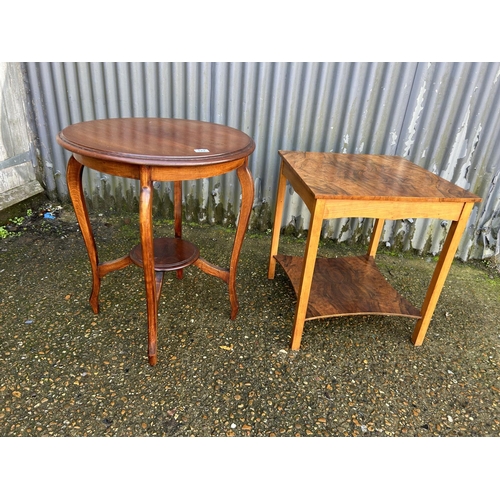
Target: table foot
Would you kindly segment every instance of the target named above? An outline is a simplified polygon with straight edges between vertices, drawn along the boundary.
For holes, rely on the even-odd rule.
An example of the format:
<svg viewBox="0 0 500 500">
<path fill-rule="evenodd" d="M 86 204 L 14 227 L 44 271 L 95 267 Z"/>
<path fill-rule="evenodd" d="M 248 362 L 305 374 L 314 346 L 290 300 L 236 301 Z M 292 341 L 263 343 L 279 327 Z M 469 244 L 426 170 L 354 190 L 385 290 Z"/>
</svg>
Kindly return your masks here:
<svg viewBox="0 0 500 500">
<path fill-rule="evenodd" d="M 239 311 L 239 304 L 237 300 L 236 292 L 235 290 L 232 294 L 230 290 L 230 299 L 231 311 L 230 318 L 231 320 L 235 320 L 237 315 Z"/>
<path fill-rule="evenodd" d="M 100 282 L 98 282 L 96 287 L 94 286 L 92 290 L 91 295 L 89 299 L 89 302 L 94 313 L 94 314 L 98 314 L 99 312 L 99 301 L 98 297 L 100 289 Z M 95 282 L 94 285 L 96 284 Z"/>
</svg>

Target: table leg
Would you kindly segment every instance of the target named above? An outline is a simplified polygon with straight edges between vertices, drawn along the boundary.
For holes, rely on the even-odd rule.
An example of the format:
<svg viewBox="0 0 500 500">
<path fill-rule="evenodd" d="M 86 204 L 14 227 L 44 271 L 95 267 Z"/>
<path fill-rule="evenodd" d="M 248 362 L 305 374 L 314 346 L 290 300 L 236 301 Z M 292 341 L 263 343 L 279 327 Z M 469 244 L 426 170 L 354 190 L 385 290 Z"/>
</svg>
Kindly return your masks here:
<svg viewBox="0 0 500 500">
<path fill-rule="evenodd" d="M 370 239 L 370 242 L 368 252 L 368 256 L 375 258 L 381 236 L 385 221 L 385 219 L 376 219 L 372 232 Z"/>
<path fill-rule="evenodd" d="M 420 346 L 423 342 L 438 300 L 448 273 L 455 256 L 456 251 L 474 203 L 465 203 L 460 217 L 457 221 L 453 221 L 450 228 L 430 283 L 427 292 L 421 311 L 422 316 L 416 325 L 412 337 L 412 343 L 416 346 Z"/>
<path fill-rule="evenodd" d="M 176 238 L 182 238 L 182 181 L 175 181 L 174 184 L 174 230 Z M 181 269 L 176 271 L 177 279 L 183 279 L 183 269 Z"/>
<path fill-rule="evenodd" d="M 96 315 L 99 311 L 99 305 L 98 298 L 100 287 L 100 280 L 97 249 L 90 222 L 82 186 L 82 175 L 84 165 L 80 164 L 72 155 L 68 162 L 66 175 L 68 188 L 69 193 L 87 250 L 91 266 L 93 283 L 91 295 L 89 301 L 93 311 Z"/>
<path fill-rule="evenodd" d="M 251 174 L 248 169 L 248 159 L 245 159 L 244 163 L 237 169 L 237 173 L 241 188 L 241 203 L 239 213 L 239 218 L 233 246 L 229 268 L 224 268 L 210 263 L 200 256 L 193 264 L 204 272 L 208 274 L 219 278 L 226 282 L 228 286 L 231 309 L 231 319 L 235 319 L 239 309 L 236 291 L 236 274 L 238 261 L 246 230 L 247 230 L 253 204 L 254 190 L 253 182 Z"/>
<path fill-rule="evenodd" d="M 306 314 L 309 300 L 315 265 L 319 241 L 321 233 L 324 211 L 325 202 L 322 200 L 316 200 L 314 208 L 311 214 L 311 220 L 308 232 L 305 251 L 301 278 L 297 296 L 297 301 L 291 343 L 291 350 L 299 350 L 301 341 Z"/>
<path fill-rule="evenodd" d="M 286 178 L 283 173 L 283 160 L 281 164 L 276 198 L 274 222 L 273 224 L 271 245 L 268 272 L 268 279 L 274 279 L 275 275 L 276 263 L 275 256 L 277 253 L 281 229 L 281 224 L 283 212 L 285 195 L 286 193 Z"/>
<path fill-rule="evenodd" d="M 154 267 L 153 238 L 152 213 L 152 203 L 153 199 L 152 190 L 151 168 L 147 166 L 142 166 L 140 170 L 140 188 L 139 211 L 140 238 L 141 242 L 146 294 L 148 326 L 148 356 L 150 365 L 154 366 L 157 361 L 157 316 L 156 275 Z"/>
<path fill-rule="evenodd" d="M 237 169 L 237 174 L 241 188 L 241 201 L 239 213 L 239 217 L 237 229 L 233 245 L 229 269 L 228 285 L 231 308 L 231 319 L 235 320 L 239 308 L 236 291 L 236 274 L 239 257 L 245 234 L 247 230 L 253 205 L 254 191 L 253 180 L 250 172 L 248 168 L 248 158 L 246 158 L 244 164 Z"/>
</svg>

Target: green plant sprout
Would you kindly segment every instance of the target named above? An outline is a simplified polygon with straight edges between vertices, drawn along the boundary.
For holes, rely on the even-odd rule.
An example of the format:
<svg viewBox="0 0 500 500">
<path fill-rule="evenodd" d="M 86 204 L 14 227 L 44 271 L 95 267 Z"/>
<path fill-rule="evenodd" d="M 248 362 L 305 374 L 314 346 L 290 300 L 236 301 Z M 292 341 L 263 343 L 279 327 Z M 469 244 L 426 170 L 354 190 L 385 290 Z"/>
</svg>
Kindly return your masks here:
<svg viewBox="0 0 500 500">
<path fill-rule="evenodd" d="M 14 224 L 19 226 L 22 225 L 23 221 L 24 221 L 24 217 L 16 217 L 9 219 L 9 223 L 10 222 Z"/>
</svg>

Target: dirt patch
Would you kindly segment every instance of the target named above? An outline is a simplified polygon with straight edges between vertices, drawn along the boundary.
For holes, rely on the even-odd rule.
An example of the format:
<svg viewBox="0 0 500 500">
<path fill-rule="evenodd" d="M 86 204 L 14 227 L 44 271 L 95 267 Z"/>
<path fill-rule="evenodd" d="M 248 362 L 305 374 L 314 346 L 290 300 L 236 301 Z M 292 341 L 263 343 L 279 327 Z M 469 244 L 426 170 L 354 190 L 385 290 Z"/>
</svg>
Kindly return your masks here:
<svg viewBox="0 0 500 500">
<path fill-rule="evenodd" d="M 91 287 L 89 262 L 72 208 L 46 207 L 55 218 L 33 213 L 12 232 L 18 235 L 0 240 L 0 436 L 499 436 L 500 375 L 498 370 L 500 343 L 500 276 L 488 262 L 454 262 L 423 345 L 417 349 L 409 342 L 415 321 L 405 318 L 366 316 L 307 321 L 300 352 L 288 351 L 296 298 L 286 276 L 279 266 L 274 280 L 266 279 L 270 234 L 248 232 L 239 262 L 237 284 L 240 312 L 232 322 L 226 284 L 192 266 L 186 269 L 182 280 L 167 275 L 159 305 L 159 342 L 158 363 L 153 369 L 147 362 L 145 294 L 141 269 L 133 265 L 105 276 L 102 284 L 99 315 L 93 315 L 88 302 Z M 436 262 L 433 257 L 381 252 L 376 257 L 383 275 L 413 304 L 420 306 Z M 90 214 L 101 261 L 122 257 L 139 241 L 137 214 L 94 213 Z M 202 256 L 214 264 L 227 265 L 235 231 L 219 226 L 184 224 L 183 236 L 199 246 Z M 323 256 L 358 254 L 365 248 L 323 241 L 318 252 Z M 282 237 L 280 252 L 301 256 L 305 243 L 304 238 Z M 155 235 L 167 236 L 173 233 L 172 220 L 156 220 Z"/>
</svg>

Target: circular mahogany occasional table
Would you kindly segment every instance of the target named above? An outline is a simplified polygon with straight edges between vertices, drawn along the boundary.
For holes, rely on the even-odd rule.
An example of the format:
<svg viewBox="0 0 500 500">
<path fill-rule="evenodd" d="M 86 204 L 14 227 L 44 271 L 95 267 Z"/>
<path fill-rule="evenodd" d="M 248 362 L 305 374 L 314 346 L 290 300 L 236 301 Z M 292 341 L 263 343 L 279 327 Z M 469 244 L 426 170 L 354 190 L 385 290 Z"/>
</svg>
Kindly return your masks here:
<svg viewBox="0 0 500 500">
<path fill-rule="evenodd" d="M 92 271 L 93 282 L 90 303 L 95 314 L 99 312 L 98 298 L 101 280 L 109 272 L 121 269 L 133 263 L 143 268 L 145 281 L 148 325 L 148 355 L 150 364 L 155 366 L 157 359 L 157 326 L 158 304 L 164 271 L 175 271 L 180 279 L 183 268 L 192 264 L 206 273 L 222 279 L 228 285 L 232 320 L 236 317 L 238 310 L 235 279 L 238 260 L 252 207 L 254 191 L 252 178 L 248 168 L 248 158 L 255 148 L 254 140 L 241 131 L 223 125 L 191 120 L 154 118 L 117 118 L 82 122 L 68 126 L 57 135 L 57 142 L 72 153 L 67 166 L 67 182 L 69 192 L 88 253 Z M 182 181 L 211 177 L 227 173 L 236 170 L 241 187 L 241 201 L 239 219 L 228 269 L 211 264 L 202 258 L 197 247 L 182 238 Z M 112 261 L 100 263 L 82 188 L 82 174 L 84 166 L 107 174 L 140 180 L 139 213 L 140 243 L 127 255 Z M 174 238 L 154 238 L 152 219 L 153 181 L 172 181 L 174 185 Z"/>
</svg>

